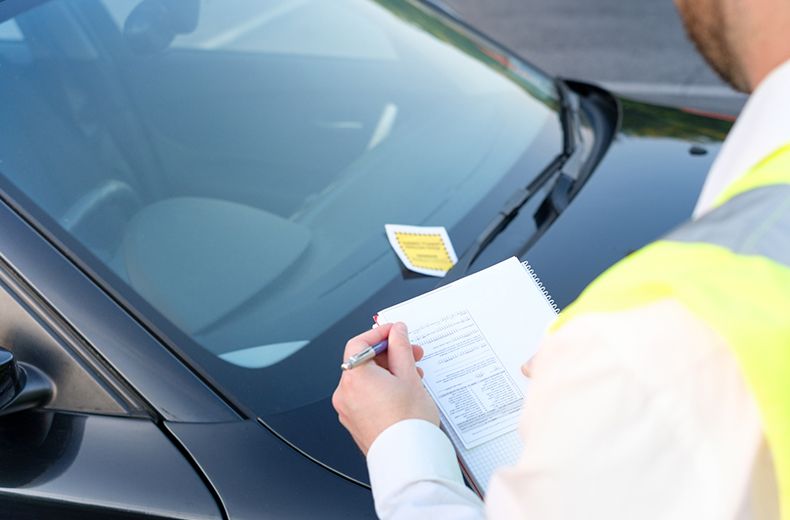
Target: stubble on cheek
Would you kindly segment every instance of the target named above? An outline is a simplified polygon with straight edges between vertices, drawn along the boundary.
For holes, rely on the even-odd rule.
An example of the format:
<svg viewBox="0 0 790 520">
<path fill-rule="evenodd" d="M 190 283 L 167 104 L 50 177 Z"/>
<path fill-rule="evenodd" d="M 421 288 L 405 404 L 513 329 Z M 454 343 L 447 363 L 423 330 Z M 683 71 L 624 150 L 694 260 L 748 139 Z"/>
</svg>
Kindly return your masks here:
<svg viewBox="0 0 790 520">
<path fill-rule="evenodd" d="M 687 33 L 698 50 L 721 78 L 738 91 L 749 92 L 749 83 L 747 77 L 738 59 L 739 50 L 727 35 L 732 33 L 728 27 L 725 2 L 719 0 L 678 0 L 676 4 Z"/>
</svg>

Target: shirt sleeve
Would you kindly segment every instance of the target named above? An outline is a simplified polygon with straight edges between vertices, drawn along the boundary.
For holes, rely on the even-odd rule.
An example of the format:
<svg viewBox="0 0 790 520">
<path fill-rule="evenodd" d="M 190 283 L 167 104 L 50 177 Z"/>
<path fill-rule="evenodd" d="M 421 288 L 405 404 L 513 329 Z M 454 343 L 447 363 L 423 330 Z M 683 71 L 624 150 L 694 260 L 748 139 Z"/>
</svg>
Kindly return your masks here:
<svg viewBox="0 0 790 520">
<path fill-rule="evenodd" d="M 399 422 L 391 426 L 379 435 L 369 449 L 367 459 L 376 511 L 381 519 L 445 518 L 462 519 L 478 519 L 484 517 L 483 502 L 464 483 L 453 446 L 447 437 L 438 427 L 424 420 L 412 419 Z"/>
</svg>

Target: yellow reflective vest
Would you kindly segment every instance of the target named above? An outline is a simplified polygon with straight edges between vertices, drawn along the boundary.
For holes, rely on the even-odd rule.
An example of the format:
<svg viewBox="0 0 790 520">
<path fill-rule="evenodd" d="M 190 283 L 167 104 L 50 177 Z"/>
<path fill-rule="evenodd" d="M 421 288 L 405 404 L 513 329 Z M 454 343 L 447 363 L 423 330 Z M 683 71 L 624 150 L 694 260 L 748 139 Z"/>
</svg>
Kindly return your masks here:
<svg viewBox="0 0 790 520">
<path fill-rule="evenodd" d="M 715 207 L 700 219 L 687 223 L 664 238 L 635 253 L 614 266 L 593 282 L 577 300 L 562 313 L 553 328 L 558 329 L 574 317 L 589 312 L 617 312 L 667 298 L 681 302 L 694 315 L 719 334 L 731 348 L 757 403 L 767 441 L 775 466 L 782 518 L 790 520 L 790 144 L 763 160 L 746 175 L 727 188 L 717 201 Z"/>
</svg>

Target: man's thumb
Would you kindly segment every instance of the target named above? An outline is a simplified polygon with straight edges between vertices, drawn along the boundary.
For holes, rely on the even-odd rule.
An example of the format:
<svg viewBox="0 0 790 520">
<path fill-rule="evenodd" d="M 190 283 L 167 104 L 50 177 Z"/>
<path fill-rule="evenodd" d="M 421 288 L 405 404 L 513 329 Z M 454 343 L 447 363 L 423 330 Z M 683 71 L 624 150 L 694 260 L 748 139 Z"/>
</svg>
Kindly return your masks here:
<svg viewBox="0 0 790 520">
<path fill-rule="evenodd" d="M 416 375 L 415 362 L 412 346 L 409 340 L 405 324 L 399 322 L 394 324 L 389 333 L 387 354 L 389 370 L 395 375 L 399 377 Z"/>
</svg>

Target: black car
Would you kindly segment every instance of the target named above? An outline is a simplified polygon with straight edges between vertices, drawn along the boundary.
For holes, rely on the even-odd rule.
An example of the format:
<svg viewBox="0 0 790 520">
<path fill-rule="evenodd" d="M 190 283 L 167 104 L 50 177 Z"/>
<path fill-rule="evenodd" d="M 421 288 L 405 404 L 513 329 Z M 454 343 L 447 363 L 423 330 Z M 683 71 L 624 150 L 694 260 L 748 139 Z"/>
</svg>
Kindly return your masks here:
<svg viewBox="0 0 790 520">
<path fill-rule="evenodd" d="M 1 0 L 0 17 L 0 346 L 0 391 L 0 518 L 358 518 L 374 516 L 364 460 L 338 421 L 330 403 L 345 340 L 370 326 L 373 312 L 515 254 L 530 261 L 561 307 L 604 269 L 687 218 L 729 122 L 615 97 L 594 85 L 551 78 L 435 6 L 409 0 Z M 384 223 L 446 226 L 461 259 L 444 280 L 405 272 L 385 239 Z"/>
</svg>

